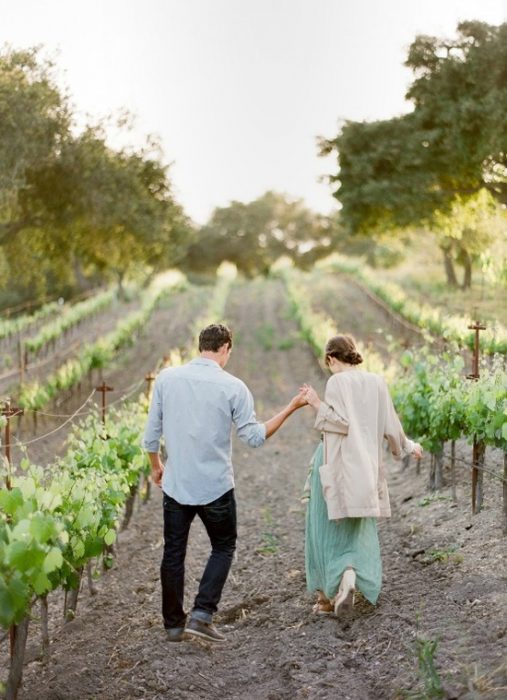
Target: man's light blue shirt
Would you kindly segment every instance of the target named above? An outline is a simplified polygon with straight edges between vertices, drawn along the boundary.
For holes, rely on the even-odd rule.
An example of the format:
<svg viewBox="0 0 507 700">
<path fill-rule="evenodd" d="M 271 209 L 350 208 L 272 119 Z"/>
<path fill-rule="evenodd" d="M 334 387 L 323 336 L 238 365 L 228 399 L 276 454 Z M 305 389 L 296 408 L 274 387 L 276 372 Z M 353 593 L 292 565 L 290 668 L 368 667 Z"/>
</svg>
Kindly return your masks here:
<svg viewBox="0 0 507 700">
<path fill-rule="evenodd" d="M 168 457 L 165 465 L 162 483 L 163 491 L 181 504 L 198 505 L 210 503 L 234 487 L 231 435 L 233 423 L 240 439 L 252 447 L 260 447 L 265 441 L 265 426 L 256 420 L 253 397 L 244 382 L 225 371 L 213 360 L 200 357 L 178 368 L 167 368 L 157 376 L 145 431 L 143 445 L 148 452 L 158 452 L 162 434 Z"/>
</svg>

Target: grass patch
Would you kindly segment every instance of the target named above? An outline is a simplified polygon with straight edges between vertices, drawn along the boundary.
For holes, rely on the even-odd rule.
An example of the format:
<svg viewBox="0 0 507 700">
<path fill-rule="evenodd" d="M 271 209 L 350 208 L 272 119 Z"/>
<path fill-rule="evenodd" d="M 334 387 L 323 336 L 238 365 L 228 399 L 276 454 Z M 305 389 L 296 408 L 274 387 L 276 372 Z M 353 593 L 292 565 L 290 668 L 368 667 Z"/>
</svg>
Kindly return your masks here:
<svg viewBox="0 0 507 700">
<path fill-rule="evenodd" d="M 428 556 L 430 561 L 446 563 L 451 562 L 455 564 L 459 564 L 463 562 L 463 557 L 461 554 L 457 554 L 458 546 L 454 545 L 445 549 L 436 549 L 428 551 Z"/>
<path fill-rule="evenodd" d="M 452 497 L 448 496 L 438 495 L 429 495 L 420 500 L 417 505 L 420 507 L 425 507 L 429 505 L 434 502 L 443 501 L 453 501 Z"/>
</svg>

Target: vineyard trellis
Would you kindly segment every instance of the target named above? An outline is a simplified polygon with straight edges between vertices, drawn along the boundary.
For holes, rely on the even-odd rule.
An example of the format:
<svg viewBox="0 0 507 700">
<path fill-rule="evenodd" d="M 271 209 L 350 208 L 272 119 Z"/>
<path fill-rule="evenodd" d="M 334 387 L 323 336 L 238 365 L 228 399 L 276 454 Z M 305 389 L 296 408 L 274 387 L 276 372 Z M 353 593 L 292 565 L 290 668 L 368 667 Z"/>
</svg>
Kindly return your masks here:
<svg viewBox="0 0 507 700">
<path fill-rule="evenodd" d="M 478 512 L 482 505 L 482 474 L 488 470 L 484 468 L 485 446 L 501 449 L 504 455 L 504 474 L 493 473 L 503 484 L 503 530 L 507 535 L 507 377 L 504 358 L 498 355 L 483 368 L 483 374 L 479 376 L 479 343 L 477 338 L 472 382 L 463 376 L 464 362 L 457 349 L 449 349 L 436 357 L 430 353 L 427 347 L 417 351 L 404 351 L 400 359 L 401 370 L 392 362 L 388 367 L 377 354 L 369 349 L 365 351 L 365 368 L 370 371 L 381 372 L 388 380 L 395 405 L 408 434 L 419 441 L 431 454 L 429 486 L 433 489 L 443 486 L 442 469 L 445 443 L 451 441 L 451 459 L 456 440 L 463 437 L 478 444 L 472 455 L 473 512 Z M 287 268 L 279 272 L 285 282 L 295 315 L 303 335 L 322 364 L 326 339 L 337 332 L 335 321 L 313 309 L 308 293 L 301 284 L 301 278 Z M 472 329 L 477 335 L 480 329 L 475 323 Z"/>
<path fill-rule="evenodd" d="M 379 280 L 378 275 L 370 271 L 366 267 L 355 264 L 339 256 L 335 256 L 331 265 L 332 269 L 347 275 L 366 293 L 386 310 L 394 314 L 398 320 L 410 323 L 411 330 L 424 334 L 429 342 L 432 334 L 437 339 L 452 342 L 473 349 L 473 337 L 467 331 L 469 320 L 464 316 L 444 314 L 438 309 L 428 303 L 421 304 L 410 298 L 402 288 L 393 282 L 387 282 Z M 481 340 L 481 350 L 490 355 L 507 353 L 507 329 L 499 323 L 491 324 L 488 331 Z"/>
</svg>

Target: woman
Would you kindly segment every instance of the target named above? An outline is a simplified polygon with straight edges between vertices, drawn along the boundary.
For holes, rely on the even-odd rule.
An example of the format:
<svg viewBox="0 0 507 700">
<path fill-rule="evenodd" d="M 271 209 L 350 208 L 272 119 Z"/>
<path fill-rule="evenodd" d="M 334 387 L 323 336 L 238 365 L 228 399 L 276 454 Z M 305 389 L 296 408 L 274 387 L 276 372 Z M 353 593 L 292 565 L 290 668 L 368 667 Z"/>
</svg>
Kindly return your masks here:
<svg viewBox="0 0 507 700">
<path fill-rule="evenodd" d="M 314 454 L 310 478 L 310 493 L 306 521 L 306 545 L 305 549 L 307 584 L 309 592 L 317 591 L 319 596 L 313 612 L 327 614 L 352 606 L 355 587 L 374 605 L 380 593 L 382 570 L 376 518 L 390 516 L 389 498 L 382 460 L 383 439 L 387 439 L 392 454 L 397 458 L 413 453 L 419 459 L 422 454 L 421 447 L 405 436 L 384 380 L 381 376 L 357 369 L 362 360 L 351 335 L 337 335 L 326 343 L 325 361 L 332 374 L 327 383 L 324 402 L 310 385 L 304 385 L 304 397 L 316 412 L 315 428 L 323 432 L 323 440 Z"/>
</svg>

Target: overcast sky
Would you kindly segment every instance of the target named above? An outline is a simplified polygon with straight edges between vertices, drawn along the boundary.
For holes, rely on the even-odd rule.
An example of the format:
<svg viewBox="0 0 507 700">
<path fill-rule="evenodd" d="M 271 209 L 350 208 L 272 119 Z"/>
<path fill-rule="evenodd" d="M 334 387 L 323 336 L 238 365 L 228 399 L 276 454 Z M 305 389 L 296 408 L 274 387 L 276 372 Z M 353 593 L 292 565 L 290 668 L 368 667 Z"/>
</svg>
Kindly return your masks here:
<svg viewBox="0 0 507 700">
<path fill-rule="evenodd" d="M 125 108 L 136 115 L 135 129 L 129 139 L 138 144 L 147 133 L 160 136 L 178 198 L 194 221 L 205 222 L 214 207 L 226 205 L 232 199 L 248 201 L 271 189 L 304 198 L 310 207 L 325 213 L 334 207 L 329 187 L 318 179 L 332 168 L 334 163 L 317 157 L 316 136 L 334 136 L 340 119 L 366 120 L 392 117 L 410 109 L 403 96 L 412 74 L 402 66 L 408 46 L 418 33 L 452 36 L 460 19 L 479 19 L 496 25 L 507 20 L 507 0 L 15 0 L 0 0 L 0 43 L 22 48 L 40 43 L 58 60 L 61 84 L 69 88 L 77 112 L 98 118 Z"/>
</svg>

